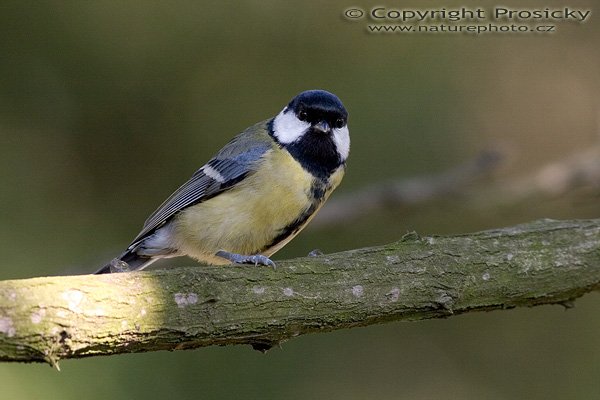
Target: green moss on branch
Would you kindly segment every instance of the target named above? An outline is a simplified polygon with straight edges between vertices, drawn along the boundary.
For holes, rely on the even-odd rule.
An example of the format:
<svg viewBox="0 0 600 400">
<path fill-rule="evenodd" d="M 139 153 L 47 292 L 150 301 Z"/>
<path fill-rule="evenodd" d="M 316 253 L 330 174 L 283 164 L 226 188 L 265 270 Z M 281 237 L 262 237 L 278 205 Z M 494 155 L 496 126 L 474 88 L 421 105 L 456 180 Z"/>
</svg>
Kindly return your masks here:
<svg viewBox="0 0 600 400">
<path fill-rule="evenodd" d="M 466 312 L 568 302 L 600 286 L 600 220 L 563 221 L 545 220 L 510 228 L 448 237 L 422 237 L 412 234 L 393 244 L 309 258 L 280 261 L 276 270 L 249 266 L 214 267 L 204 266 L 122 274 L 50 277 L 0 282 L 0 361 L 41 361 L 56 364 L 59 359 L 144 351 L 184 349 L 211 345 L 248 344 L 262 350 L 298 335 L 391 321 L 445 317 Z"/>
</svg>

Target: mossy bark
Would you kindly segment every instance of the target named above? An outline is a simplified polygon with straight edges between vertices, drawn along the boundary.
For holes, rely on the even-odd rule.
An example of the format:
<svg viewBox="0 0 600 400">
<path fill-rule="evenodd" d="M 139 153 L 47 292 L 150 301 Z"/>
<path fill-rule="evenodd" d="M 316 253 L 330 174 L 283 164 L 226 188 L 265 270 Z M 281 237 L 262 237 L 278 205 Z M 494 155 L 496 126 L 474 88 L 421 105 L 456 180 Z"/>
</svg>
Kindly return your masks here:
<svg viewBox="0 0 600 400">
<path fill-rule="evenodd" d="M 298 335 L 391 321 L 446 317 L 459 313 L 555 303 L 569 304 L 571 300 L 600 287 L 600 220 L 562 221 L 545 220 L 509 228 L 448 237 L 420 237 L 416 234 L 405 235 L 400 241 L 384 246 L 279 262 L 276 269 L 243 265 L 223 267 L 200 266 L 174 269 L 104 275 L 48 277 L 0 282 L 0 361 L 44 361 L 55 365 L 59 359 L 144 351 L 187 349 L 210 345 L 249 344 L 261 350 Z"/>
</svg>

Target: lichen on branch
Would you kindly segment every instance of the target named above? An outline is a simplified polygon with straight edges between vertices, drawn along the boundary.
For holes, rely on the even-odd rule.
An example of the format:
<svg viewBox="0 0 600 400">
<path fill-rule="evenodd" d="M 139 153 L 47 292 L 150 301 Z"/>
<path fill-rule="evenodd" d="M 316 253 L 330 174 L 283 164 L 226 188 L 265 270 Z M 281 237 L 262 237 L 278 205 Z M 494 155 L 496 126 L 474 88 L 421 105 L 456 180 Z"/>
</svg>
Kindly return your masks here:
<svg viewBox="0 0 600 400">
<path fill-rule="evenodd" d="M 416 234 L 405 235 L 400 241 L 388 245 L 278 262 L 277 269 L 241 265 L 221 267 L 201 266 L 105 275 L 47 277 L 0 282 L 0 361 L 41 362 L 57 365 L 59 359 L 133 352 L 184 349 L 213 345 L 248 344 L 263 351 L 276 344 L 302 334 L 368 325 L 381 322 L 445 317 L 466 312 L 558 303 L 568 305 L 573 299 L 600 287 L 600 220 L 553 221 L 544 220 L 509 228 L 445 237 L 421 237 Z"/>
</svg>

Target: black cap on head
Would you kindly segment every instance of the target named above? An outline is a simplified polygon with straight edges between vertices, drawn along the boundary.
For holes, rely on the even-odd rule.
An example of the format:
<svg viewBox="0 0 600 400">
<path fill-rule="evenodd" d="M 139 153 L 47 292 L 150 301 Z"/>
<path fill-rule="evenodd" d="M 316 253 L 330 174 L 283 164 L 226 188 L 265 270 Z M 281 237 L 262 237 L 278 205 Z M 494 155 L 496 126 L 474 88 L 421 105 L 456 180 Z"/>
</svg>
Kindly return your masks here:
<svg viewBox="0 0 600 400">
<path fill-rule="evenodd" d="M 347 125 L 348 113 L 339 98 L 333 94 L 322 90 L 311 90 L 299 93 L 269 124 L 269 134 L 299 162 L 303 168 L 319 179 L 326 179 L 339 168 L 344 166 L 349 153 L 350 140 Z"/>
<path fill-rule="evenodd" d="M 323 90 L 310 90 L 301 93 L 294 98 L 288 105 L 288 109 L 293 111 L 300 120 L 310 122 L 312 125 L 322 121 L 325 121 L 333 127 L 340 128 L 346 124 L 348 113 L 338 97 L 331 93 Z"/>
</svg>

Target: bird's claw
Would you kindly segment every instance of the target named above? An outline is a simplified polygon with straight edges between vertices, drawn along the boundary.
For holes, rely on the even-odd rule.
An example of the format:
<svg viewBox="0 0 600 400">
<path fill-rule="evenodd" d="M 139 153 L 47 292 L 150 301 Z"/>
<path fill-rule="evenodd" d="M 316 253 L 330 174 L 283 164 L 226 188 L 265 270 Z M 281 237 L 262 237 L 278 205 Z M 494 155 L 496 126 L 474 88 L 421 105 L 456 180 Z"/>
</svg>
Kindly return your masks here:
<svg viewBox="0 0 600 400">
<path fill-rule="evenodd" d="M 276 265 L 272 260 L 265 256 L 260 254 L 254 255 L 242 255 L 228 252 L 221 250 L 216 253 L 216 256 L 229 260 L 233 263 L 240 264 L 253 264 L 256 266 L 261 265 L 274 267 L 275 269 Z"/>
</svg>

